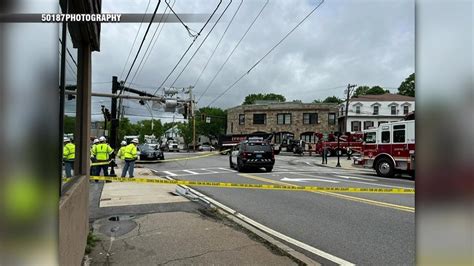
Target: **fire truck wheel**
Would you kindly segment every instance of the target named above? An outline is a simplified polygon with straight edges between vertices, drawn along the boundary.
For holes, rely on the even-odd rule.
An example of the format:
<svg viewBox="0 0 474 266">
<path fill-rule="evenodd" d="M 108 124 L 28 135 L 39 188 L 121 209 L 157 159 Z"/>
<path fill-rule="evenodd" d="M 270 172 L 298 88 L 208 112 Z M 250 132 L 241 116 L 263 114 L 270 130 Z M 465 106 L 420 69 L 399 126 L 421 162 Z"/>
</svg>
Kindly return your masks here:
<svg viewBox="0 0 474 266">
<path fill-rule="evenodd" d="M 394 167 L 393 163 L 390 159 L 386 158 L 379 158 L 381 159 L 377 160 L 376 167 L 376 169 L 375 169 L 378 175 L 384 177 L 393 177 L 394 173 Z"/>
</svg>

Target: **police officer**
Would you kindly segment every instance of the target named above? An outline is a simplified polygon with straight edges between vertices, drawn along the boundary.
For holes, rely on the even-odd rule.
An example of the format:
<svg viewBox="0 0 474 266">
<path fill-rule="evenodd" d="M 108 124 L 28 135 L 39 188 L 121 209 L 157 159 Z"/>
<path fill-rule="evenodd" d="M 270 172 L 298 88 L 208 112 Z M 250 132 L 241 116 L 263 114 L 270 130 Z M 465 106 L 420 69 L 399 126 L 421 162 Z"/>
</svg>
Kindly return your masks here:
<svg viewBox="0 0 474 266">
<path fill-rule="evenodd" d="M 102 135 L 99 139 L 100 143 L 95 145 L 92 151 L 93 156 L 94 156 L 97 161 L 97 163 L 103 163 L 105 164 L 97 165 L 96 168 L 96 175 L 100 175 L 101 169 L 103 169 L 104 175 L 104 176 L 108 176 L 108 164 L 110 156 L 113 152 L 113 150 L 106 142 L 106 138 Z"/>
<path fill-rule="evenodd" d="M 125 165 L 122 171 L 122 173 L 121 177 L 125 177 L 128 170 L 129 174 L 129 178 L 133 178 L 134 165 L 137 158 L 137 146 L 139 142 L 136 138 L 131 141 L 131 143 L 124 148 L 124 153 Z"/>
<path fill-rule="evenodd" d="M 72 177 L 72 171 L 74 167 L 75 151 L 75 146 L 68 137 L 64 137 L 63 142 L 64 142 L 63 153 L 63 159 L 65 166 L 66 177 L 68 178 Z"/>
</svg>

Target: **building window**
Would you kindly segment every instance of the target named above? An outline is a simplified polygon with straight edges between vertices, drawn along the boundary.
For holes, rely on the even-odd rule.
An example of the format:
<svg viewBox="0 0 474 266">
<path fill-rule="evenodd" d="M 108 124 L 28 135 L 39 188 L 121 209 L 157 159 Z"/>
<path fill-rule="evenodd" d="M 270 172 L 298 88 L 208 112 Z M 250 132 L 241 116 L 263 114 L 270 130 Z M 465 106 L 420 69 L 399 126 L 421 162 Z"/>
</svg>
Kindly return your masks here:
<svg viewBox="0 0 474 266">
<path fill-rule="evenodd" d="M 390 131 L 383 131 L 381 137 L 381 142 L 384 143 L 390 143 Z"/>
<path fill-rule="evenodd" d="M 245 123 L 245 114 L 239 114 L 239 125 L 244 125 Z"/>
<path fill-rule="evenodd" d="M 396 115 L 396 107 L 397 106 L 393 105 L 391 107 L 391 115 Z"/>
<path fill-rule="evenodd" d="M 406 105 L 403 107 L 403 111 L 405 115 L 409 113 L 409 107 L 410 106 Z"/>
<path fill-rule="evenodd" d="M 303 116 L 303 124 L 317 124 L 318 122 L 318 114 L 316 113 L 304 113 Z"/>
<path fill-rule="evenodd" d="M 253 124 L 265 124 L 266 122 L 266 114 L 253 114 Z"/>
<path fill-rule="evenodd" d="M 360 114 L 361 113 L 361 109 L 360 106 L 356 106 L 355 109 L 356 107 L 356 114 Z"/>
<path fill-rule="evenodd" d="M 361 126 L 360 128 L 361 122 L 359 121 L 351 121 L 351 130 L 352 132 L 356 132 L 361 131 Z"/>
<path fill-rule="evenodd" d="M 316 143 L 316 137 L 313 133 L 309 134 L 307 133 L 305 134 L 301 134 L 301 140 L 302 140 L 307 143 Z"/>
<path fill-rule="evenodd" d="M 373 105 L 373 115 L 378 115 L 379 113 L 379 106 L 375 105 L 374 107 Z"/>
<path fill-rule="evenodd" d="M 281 125 L 284 124 L 291 124 L 291 114 L 287 113 L 283 114 L 277 114 L 277 124 Z"/>
<path fill-rule="evenodd" d="M 328 116 L 328 124 L 331 125 L 335 125 L 336 123 L 336 114 L 334 113 L 329 113 Z"/>
<path fill-rule="evenodd" d="M 231 122 L 231 129 L 230 130 L 232 134 L 233 132 L 233 122 Z"/>
<path fill-rule="evenodd" d="M 371 127 L 374 127 L 374 122 L 372 121 L 364 121 L 364 129 L 367 129 Z"/>
<path fill-rule="evenodd" d="M 393 142 L 396 143 L 405 143 L 405 125 L 394 125 L 393 128 Z"/>
</svg>

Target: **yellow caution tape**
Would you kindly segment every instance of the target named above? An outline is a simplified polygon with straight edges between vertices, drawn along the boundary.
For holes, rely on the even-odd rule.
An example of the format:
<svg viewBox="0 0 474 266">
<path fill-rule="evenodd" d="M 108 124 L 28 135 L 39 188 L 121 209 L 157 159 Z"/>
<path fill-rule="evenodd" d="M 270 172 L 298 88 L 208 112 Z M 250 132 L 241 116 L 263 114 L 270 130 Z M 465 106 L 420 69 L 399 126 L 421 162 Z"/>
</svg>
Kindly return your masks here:
<svg viewBox="0 0 474 266">
<path fill-rule="evenodd" d="M 113 161 L 109 161 L 105 162 L 98 162 L 92 163 L 89 165 L 93 166 L 104 165 L 108 165 Z"/>
<path fill-rule="evenodd" d="M 329 187 L 307 186 L 278 185 L 262 184 L 227 183 L 223 182 L 198 181 L 180 180 L 167 180 L 161 179 L 139 178 L 128 178 L 104 176 L 91 176 L 90 180 L 107 181 L 129 182 L 140 183 L 147 183 L 171 185 L 181 185 L 194 186 L 209 187 L 232 188 L 257 189 L 266 190 L 302 191 L 321 191 L 330 192 L 353 193 L 368 193 L 391 194 L 414 194 L 416 189 L 396 188 L 365 188 Z"/>
</svg>

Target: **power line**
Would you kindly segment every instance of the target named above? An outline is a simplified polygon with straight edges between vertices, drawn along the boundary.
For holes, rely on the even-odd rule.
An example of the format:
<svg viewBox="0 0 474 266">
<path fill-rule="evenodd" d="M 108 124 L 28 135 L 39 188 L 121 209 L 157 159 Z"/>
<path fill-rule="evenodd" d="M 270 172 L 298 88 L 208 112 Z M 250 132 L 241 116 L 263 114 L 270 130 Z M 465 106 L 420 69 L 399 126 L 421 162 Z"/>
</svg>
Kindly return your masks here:
<svg viewBox="0 0 474 266">
<path fill-rule="evenodd" d="M 191 31 L 197 32 L 188 27 L 175 12 L 169 4 L 167 0 L 165 0 L 165 2 L 170 9 L 171 11 L 176 17 L 184 27 L 187 31 L 190 37 L 196 38 L 197 37 L 200 35 L 200 32 L 196 34 L 193 34 Z M 219 2 L 219 4 L 218 7 L 220 4 Z"/>
<path fill-rule="evenodd" d="M 155 39 L 155 36 L 161 24 L 164 17 L 163 15 L 160 20 L 156 29 L 155 30 L 151 40 L 147 47 L 147 48 L 144 55 L 141 60 L 136 72 L 132 78 L 132 81 L 128 84 L 132 84 L 135 79 L 135 77 L 139 75 L 143 69 L 149 57 L 152 52 L 155 45 L 164 27 L 163 23 L 162 26 Z M 166 16 L 165 22 L 169 16 L 171 12 L 171 10 Z M 148 53 L 150 46 L 153 42 L 153 45 L 150 47 L 152 48 L 149 53 Z M 165 9 L 164 13 L 166 13 L 168 8 L 168 5 Z M 176 2 L 176 0 L 175 0 L 172 5 L 173 7 Z"/>
<path fill-rule="evenodd" d="M 180 63 L 187 53 L 191 48 L 197 39 L 197 38 L 201 33 L 207 25 L 219 7 L 222 2 L 222 0 L 220 0 L 219 3 L 202 28 L 201 28 L 196 37 L 195 36 L 192 42 L 186 50 L 168 75 L 161 84 L 155 91 L 153 94 L 154 94 L 155 96 L 158 91 L 165 83 L 177 67 Z"/>
<path fill-rule="evenodd" d="M 198 82 L 203 74 L 207 67 L 214 55 L 216 51 L 224 37 L 227 31 L 232 23 L 240 8 L 243 2 L 243 0 L 241 0 L 240 4 L 239 5 L 231 19 L 221 37 L 206 63 L 200 74 L 194 84 L 193 87 L 195 87 Z"/>
<path fill-rule="evenodd" d="M 150 28 L 153 23 L 154 19 L 161 2 L 161 0 L 158 0 L 158 2 L 153 14 L 150 21 L 145 33 L 142 40 L 136 55 L 130 68 L 125 79 L 124 84 L 126 84 L 126 82 L 130 74 L 137 59 L 143 45 Z M 123 92 L 123 91 L 122 89 L 119 94 L 120 96 Z"/>
<path fill-rule="evenodd" d="M 297 28 L 315 11 L 324 3 L 324 0 L 320 0 L 322 1 L 311 11 L 294 27 L 276 44 L 262 57 L 248 70 L 240 77 L 230 86 L 225 90 L 217 97 L 213 100 L 207 105 L 208 107 L 217 100 L 221 97 L 228 91 L 234 87 L 241 79 L 247 75 L 266 57 L 279 45 Z"/>
<path fill-rule="evenodd" d="M 71 59 L 74 63 L 76 66 L 76 67 L 78 66 L 77 63 L 71 53 L 69 49 L 66 47 L 66 50 Z M 59 37 L 59 41 L 62 45 L 62 41 Z"/>
<path fill-rule="evenodd" d="M 231 5 L 232 1 L 233 0 L 230 0 L 230 1 L 216 21 L 201 43 L 195 51 L 181 71 L 173 82 L 172 81 L 171 87 L 174 86 L 174 85 L 181 75 L 185 70 L 194 57 L 205 42 L 214 29 L 215 28 L 222 17 L 226 12 L 228 8 Z"/>
<path fill-rule="evenodd" d="M 145 11 L 139 26 L 139 28 L 136 34 L 135 38 L 131 47 L 125 63 L 122 70 L 120 77 L 120 81 L 122 79 L 125 69 L 131 54 L 133 50 L 133 48 L 135 44 L 141 28 L 148 9 L 150 4 L 151 0 L 149 0 Z"/>
<path fill-rule="evenodd" d="M 220 67 L 207 86 L 203 93 L 199 97 L 197 102 L 201 101 L 200 100 L 203 96 L 208 90 L 221 71 L 235 51 L 254 24 L 263 11 L 267 5 L 269 1 L 270 0 L 267 0 L 257 15 L 247 29 L 238 42 L 233 49 L 224 62 Z"/>
</svg>

